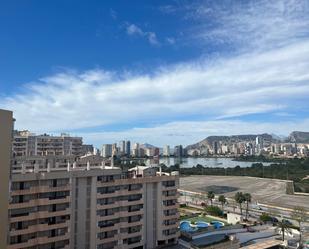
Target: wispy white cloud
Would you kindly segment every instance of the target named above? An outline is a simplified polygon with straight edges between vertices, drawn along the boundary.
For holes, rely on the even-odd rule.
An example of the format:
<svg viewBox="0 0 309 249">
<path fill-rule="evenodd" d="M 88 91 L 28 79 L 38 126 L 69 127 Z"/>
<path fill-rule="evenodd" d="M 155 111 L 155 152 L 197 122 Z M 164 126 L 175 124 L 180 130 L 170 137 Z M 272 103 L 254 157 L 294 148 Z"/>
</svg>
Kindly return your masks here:
<svg viewBox="0 0 309 249">
<path fill-rule="evenodd" d="M 198 39 L 203 46 L 214 45 L 221 41 L 224 47 L 229 44 L 234 52 L 225 56 L 199 58 L 194 60 L 154 69 L 148 74 L 141 73 L 109 71 L 98 69 L 83 72 L 67 71 L 46 77 L 26 85 L 23 92 L 0 99 L 0 107 L 14 110 L 17 121 L 16 127 L 29 129 L 40 132 L 66 131 L 84 129 L 107 125 L 116 125 L 127 123 L 163 123 L 152 128 L 143 128 L 139 127 L 121 132 L 108 132 L 84 133 L 90 142 L 99 139 L 119 139 L 125 137 L 140 141 L 148 141 L 158 144 L 167 143 L 191 143 L 210 134 L 222 134 L 264 132 L 271 132 L 283 134 L 295 129 L 308 130 L 308 119 L 302 121 L 298 114 L 309 109 L 309 37 L 307 36 L 309 19 L 304 1 L 253 1 L 247 4 L 233 6 L 217 5 L 212 0 L 212 5 L 200 3 L 194 7 L 185 7 L 188 19 L 197 18 L 202 24 L 191 27 L 189 39 Z M 159 44 L 155 33 L 146 31 L 133 24 L 126 24 L 126 34 L 142 37 L 154 45 Z M 268 114 L 268 123 L 261 121 L 249 122 L 241 121 L 243 115 Z M 279 113 L 289 113 L 295 121 L 280 123 L 277 119 L 287 117 Z M 188 120 L 193 116 L 205 122 L 182 122 L 178 120 Z"/>
<path fill-rule="evenodd" d="M 110 72 L 98 69 L 84 72 L 64 72 L 44 78 L 37 82 L 27 85 L 24 93 L 8 97 L 0 100 L 0 105 L 6 108 L 14 110 L 18 128 L 27 128 L 37 131 L 48 131 L 78 129 L 118 123 L 145 121 L 155 122 L 162 119 L 171 118 L 184 118 L 188 115 L 197 115 L 203 118 L 213 118 L 234 117 L 257 113 L 284 112 L 292 103 L 294 111 L 309 107 L 307 97 L 309 93 L 309 59 L 309 40 L 304 42 L 263 53 L 252 53 L 228 59 L 221 59 L 212 63 L 202 60 L 195 62 L 175 65 L 158 69 L 152 75 L 144 74 L 122 74 L 118 72 Z"/>
<path fill-rule="evenodd" d="M 144 37 L 147 39 L 150 44 L 154 45 L 158 45 L 160 44 L 157 38 L 157 36 L 155 32 L 145 31 L 144 32 L 141 28 L 134 24 L 127 24 L 126 27 L 126 31 L 128 35 L 135 35 L 139 36 Z"/>
<path fill-rule="evenodd" d="M 118 17 L 118 16 L 117 12 L 113 9 L 111 7 L 110 11 L 110 15 L 112 19 L 116 20 Z"/>
<path fill-rule="evenodd" d="M 230 47 L 233 51 L 241 52 L 255 50 L 261 50 L 270 49 L 290 44 L 309 36 L 309 17 L 309 2 L 298 0 L 284 0 L 270 1 L 266 0 L 238 1 L 225 1 L 178 1 L 173 5 L 164 6 L 160 8 L 162 12 L 175 15 L 176 12 L 189 22 L 194 21 L 194 25 L 184 29 L 186 42 L 191 44 L 194 40 L 199 42 L 201 48 L 205 48 L 209 45 L 224 46 Z"/>
<path fill-rule="evenodd" d="M 171 37 L 167 37 L 166 40 L 168 44 L 173 45 L 174 45 L 176 41 L 175 38 Z"/>
</svg>

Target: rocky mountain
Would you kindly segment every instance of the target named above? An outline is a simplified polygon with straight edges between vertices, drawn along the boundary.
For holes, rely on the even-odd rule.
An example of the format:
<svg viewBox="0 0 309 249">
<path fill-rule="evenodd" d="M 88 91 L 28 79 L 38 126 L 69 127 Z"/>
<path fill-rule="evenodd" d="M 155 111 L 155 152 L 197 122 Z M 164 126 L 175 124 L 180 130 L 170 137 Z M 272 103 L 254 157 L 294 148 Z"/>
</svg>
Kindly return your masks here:
<svg viewBox="0 0 309 249">
<path fill-rule="evenodd" d="M 309 143 L 309 132 L 293 131 L 288 137 L 286 140 L 286 142 L 297 143 Z"/>
<path fill-rule="evenodd" d="M 252 134 L 246 135 L 242 135 L 222 136 L 210 136 L 199 142 L 195 144 L 189 145 L 185 148 L 188 150 L 192 149 L 211 148 L 213 147 L 214 142 L 219 142 L 224 144 L 224 143 L 228 144 L 240 142 L 254 142 L 257 136 L 261 136 L 263 139 L 264 143 L 267 143 L 278 142 L 278 139 L 273 137 L 272 135 L 265 133 L 263 134 L 254 135 Z"/>
</svg>

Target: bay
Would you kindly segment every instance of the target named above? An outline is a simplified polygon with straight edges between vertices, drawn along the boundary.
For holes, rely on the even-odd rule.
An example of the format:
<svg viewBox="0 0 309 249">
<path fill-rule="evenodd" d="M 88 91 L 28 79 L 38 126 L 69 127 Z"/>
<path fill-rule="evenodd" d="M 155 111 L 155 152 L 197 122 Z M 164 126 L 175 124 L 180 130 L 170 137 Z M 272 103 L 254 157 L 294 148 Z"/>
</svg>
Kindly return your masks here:
<svg viewBox="0 0 309 249">
<path fill-rule="evenodd" d="M 195 166 L 199 164 L 206 167 L 220 167 L 224 168 L 240 166 L 241 167 L 249 167 L 254 163 L 258 163 L 260 162 L 238 161 L 234 161 L 233 158 L 213 157 L 201 158 L 189 157 L 185 158 L 163 157 L 165 158 L 155 159 L 146 159 L 145 162 L 146 165 L 151 165 L 161 163 L 166 165 L 167 166 L 171 166 L 179 163 L 180 167 L 191 167 Z M 272 163 L 268 162 L 262 162 L 264 166 L 268 166 Z"/>
</svg>

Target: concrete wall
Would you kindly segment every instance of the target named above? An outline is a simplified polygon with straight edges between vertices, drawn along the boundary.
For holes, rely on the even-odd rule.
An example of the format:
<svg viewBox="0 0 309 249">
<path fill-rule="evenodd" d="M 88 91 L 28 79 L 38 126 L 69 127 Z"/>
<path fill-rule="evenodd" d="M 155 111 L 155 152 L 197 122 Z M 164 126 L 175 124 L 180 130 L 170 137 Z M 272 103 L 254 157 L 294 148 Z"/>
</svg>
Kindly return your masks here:
<svg viewBox="0 0 309 249">
<path fill-rule="evenodd" d="M 8 211 L 9 189 L 10 167 L 11 146 L 13 125 L 13 116 L 12 112 L 3 110 L 0 109 L 0 178 L 1 176 L 0 183 L 0 242 L 0 248 L 5 249 L 7 244 L 8 219 Z"/>
</svg>

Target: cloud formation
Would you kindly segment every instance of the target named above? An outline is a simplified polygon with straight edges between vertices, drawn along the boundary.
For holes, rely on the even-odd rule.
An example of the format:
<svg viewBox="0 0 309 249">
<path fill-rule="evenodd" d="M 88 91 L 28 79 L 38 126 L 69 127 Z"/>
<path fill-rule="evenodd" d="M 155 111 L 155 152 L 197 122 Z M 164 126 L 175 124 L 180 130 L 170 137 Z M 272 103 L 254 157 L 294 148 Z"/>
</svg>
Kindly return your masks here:
<svg viewBox="0 0 309 249">
<path fill-rule="evenodd" d="M 198 6 L 187 5 L 182 9 L 186 11 L 185 18 L 199 20 L 198 24 L 191 26 L 189 40 L 199 40 L 201 47 L 222 45 L 217 57 L 203 56 L 189 62 L 182 62 L 154 69 L 148 73 L 141 73 L 114 71 L 108 71 L 103 68 L 85 71 L 66 71 L 40 79 L 25 85 L 23 92 L 0 99 L 0 106 L 13 110 L 17 120 L 16 127 L 39 132 L 50 132 L 71 131 L 85 136 L 86 140 L 99 144 L 125 138 L 137 141 L 146 141 L 160 145 L 165 143 L 174 144 L 180 143 L 187 144 L 195 142 L 208 135 L 271 132 L 285 134 L 295 129 L 308 130 L 309 121 L 300 114 L 308 115 L 309 105 L 308 97 L 309 91 L 309 38 L 308 33 L 309 15 L 303 1 L 253 1 L 249 3 L 230 7 L 212 2 L 199 2 Z M 155 33 L 143 31 L 138 25 L 126 24 L 127 35 L 144 37 L 153 45 L 159 44 Z M 135 123 L 121 131 L 104 131 L 106 126 L 113 127 Z M 267 115 L 267 120 L 248 120 L 248 116 Z M 173 6 L 164 9 L 167 14 L 175 13 Z M 232 51 L 225 54 L 226 46 Z M 148 124 L 146 128 L 138 124 Z M 289 122 L 280 120 L 290 118 Z"/>
<path fill-rule="evenodd" d="M 145 37 L 151 45 L 158 45 L 160 44 L 158 40 L 155 32 L 143 31 L 141 28 L 134 24 L 127 24 L 126 29 L 127 34 L 132 36 L 133 35 L 142 36 L 140 37 Z"/>
</svg>

